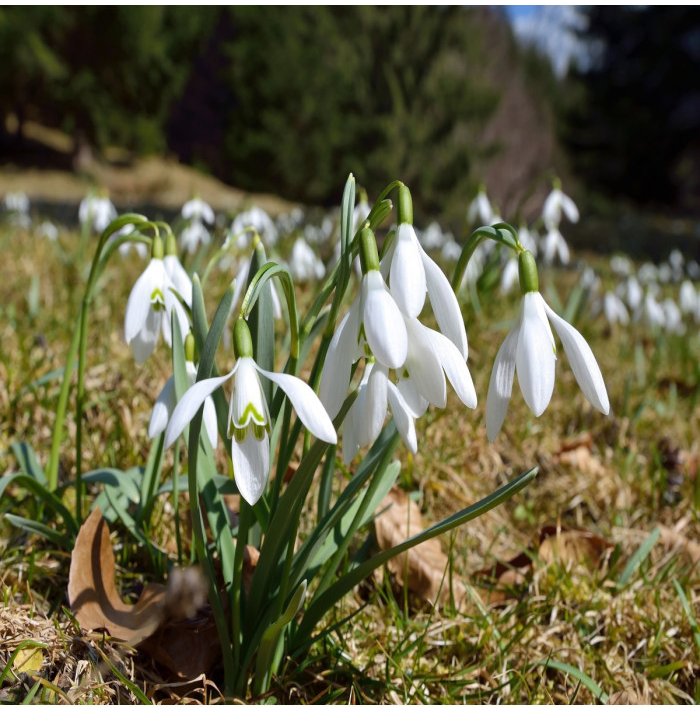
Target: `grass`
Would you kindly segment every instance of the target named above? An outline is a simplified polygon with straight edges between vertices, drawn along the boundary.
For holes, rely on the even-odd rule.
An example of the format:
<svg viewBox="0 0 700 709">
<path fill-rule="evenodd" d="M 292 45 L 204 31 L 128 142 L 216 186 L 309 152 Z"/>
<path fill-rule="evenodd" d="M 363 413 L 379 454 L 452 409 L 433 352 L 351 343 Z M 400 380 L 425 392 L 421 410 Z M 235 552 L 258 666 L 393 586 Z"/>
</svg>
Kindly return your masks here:
<svg viewBox="0 0 700 709">
<path fill-rule="evenodd" d="M 700 539 L 698 528 L 699 338 L 648 334 L 638 327 L 610 332 L 600 320 L 581 319 L 577 324 L 597 355 L 608 387 L 613 414 L 606 418 L 592 410 L 579 390 L 563 351 L 559 356 L 554 398 L 548 410 L 537 420 L 526 408 L 516 384 L 505 426 L 493 446 L 485 441 L 484 406 L 492 362 L 518 305 L 518 297 L 501 295 L 482 296 L 483 315 L 479 318 L 464 304 L 470 347 L 469 365 L 480 401 L 476 412 L 466 411 L 452 395 L 445 411 L 432 409 L 418 423 L 419 452 L 414 456 L 399 448 L 402 487 L 418 492 L 426 521 L 440 520 L 482 497 L 515 473 L 539 464 L 539 478 L 520 495 L 441 541 L 451 552 L 451 573 L 471 585 L 472 593 L 459 607 L 432 607 L 402 591 L 388 575 L 377 574 L 343 599 L 324 622 L 327 628 L 352 614 L 351 623 L 326 635 L 302 655 L 288 659 L 267 698 L 292 703 L 577 703 L 636 698 L 649 703 L 695 702 L 700 698 L 699 573 L 684 549 Z M 105 703 L 181 700 L 205 703 L 221 702 L 218 673 L 188 685 L 169 679 L 147 656 L 97 634 L 82 634 L 64 605 L 70 554 L 0 519 L 0 701 Z M 0 475 L 19 470 L 9 446 L 15 441 L 29 441 L 42 465 L 48 458 L 59 379 L 84 281 L 83 267 L 70 260 L 78 235 L 65 232 L 57 245 L 0 225 L 0 242 L 5 264 L 0 290 Z M 105 273 L 90 318 L 83 469 L 144 465 L 148 454 L 146 432 L 152 404 L 169 373 L 168 353 L 162 347 L 139 369 L 121 335 L 126 298 L 144 265 L 134 256 L 123 262 L 117 257 Z M 477 573 L 527 550 L 547 525 L 587 530 L 610 543 L 600 559 L 542 561 L 536 551 L 525 582 L 500 605 L 483 602 Z M 147 555 L 115 524 L 122 595 L 135 598 L 143 583 L 158 576 Z M 42 515 L 59 533 L 63 531 L 38 502 L 11 486 L 0 500 L 2 514 Z M 176 558 L 173 511 L 162 503 L 155 513 L 154 540 Z M 571 270 L 543 273 L 541 281 L 555 285 L 563 304 L 577 277 Z M 41 664 L 25 672 L 16 660 L 21 650 L 38 641 Z M 586 433 L 591 455 L 568 459 L 561 451 Z M 68 480 L 75 463 L 73 448 L 67 443 L 62 450 L 60 476 Z M 212 308 L 232 274 L 218 274 L 208 307 Z M 658 524 L 677 531 L 675 545 L 653 533 Z M 604 260 L 589 257 L 605 279 L 611 278 Z M 220 370 L 230 370 L 232 355 L 221 352 Z M 68 439 L 73 440 L 76 422 L 68 417 Z M 303 304 L 311 295 L 303 288 L 297 296 Z"/>
</svg>

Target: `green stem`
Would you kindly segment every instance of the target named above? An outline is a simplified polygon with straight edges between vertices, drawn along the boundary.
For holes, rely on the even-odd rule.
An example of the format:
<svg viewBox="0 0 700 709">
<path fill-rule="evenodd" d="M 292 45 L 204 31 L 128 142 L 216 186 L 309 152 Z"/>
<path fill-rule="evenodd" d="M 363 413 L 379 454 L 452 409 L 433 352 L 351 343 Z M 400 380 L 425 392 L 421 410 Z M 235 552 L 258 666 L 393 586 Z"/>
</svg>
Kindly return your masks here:
<svg viewBox="0 0 700 709">
<path fill-rule="evenodd" d="M 318 597 L 327 589 L 351 542 L 364 517 L 376 489 L 382 481 L 382 473 L 390 462 L 400 439 L 397 431 L 387 444 L 383 455 L 369 484 L 358 510 L 353 519 L 351 524 L 332 558 L 328 564 L 325 572 L 313 596 Z"/>
<path fill-rule="evenodd" d="M 252 507 L 241 497 L 240 502 L 238 532 L 234 560 L 234 570 L 232 582 L 233 593 L 232 616 L 233 664 L 239 670 L 235 684 L 236 690 L 242 678 L 246 677 L 246 668 L 241 667 L 241 653 L 242 605 L 244 601 L 243 584 L 243 562 L 252 513 Z"/>
</svg>

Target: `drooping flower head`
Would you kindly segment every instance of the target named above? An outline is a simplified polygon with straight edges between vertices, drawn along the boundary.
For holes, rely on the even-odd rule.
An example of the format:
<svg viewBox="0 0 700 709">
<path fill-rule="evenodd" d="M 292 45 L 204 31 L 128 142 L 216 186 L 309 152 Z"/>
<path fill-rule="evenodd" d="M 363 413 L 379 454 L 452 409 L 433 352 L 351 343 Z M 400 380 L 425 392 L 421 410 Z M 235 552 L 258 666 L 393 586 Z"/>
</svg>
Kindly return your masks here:
<svg viewBox="0 0 700 709">
<path fill-rule="evenodd" d="M 332 444 L 337 443 L 337 436 L 330 418 L 316 395 L 308 385 L 296 377 L 288 374 L 270 372 L 262 369 L 254 362 L 251 336 L 246 322 L 240 318 L 234 327 L 234 347 L 237 361 L 232 371 L 227 375 L 199 381 L 187 391 L 175 408 L 166 430 L 165 443 L 166 448 L 172 444 L 208 397 L 227 380 L 233 378 L 233 392 L 228 413 L 227 430 L 230 439 L 234 476 L 240 493 L 249 504 L 254 505 L 263 494 L 269 476 L 270 462 L 270 445 L 269 436 L 271 420 L 267 404 L 260 381 L 260 375 L 269 379 L 283 390 L 290 400 L 304 426 L 319 439 Z"/>
<path fill-rule="evenodd" d="M 163 258 L 163 242 L 157 234 L 153 241 L 151 260 L 145 270 L 135 283 L 127 302 L 124 329 L 126 342 L 131 346 L 137 364 L 141 364 L 150 356 L 158 341 L 161 331 L 168 346 L 172 345 L 171 320 L 171 312 L 176 313 L 184 337 L 189 330 L 189 320 L 186 312 L 175 294 L 176 289 L 175 285 L 167 273 Z"/>
<path fill-rule="evenodd" d="M 511 395 L 514 375 L 517 370 L 520 388 L 526 403 L 536 416 L 540 416 L 548 406 L 553 392 L 555 373 L 556 350 L 550 322 L 560 337 L 577 381 L 586 397 L 592 405 L 604 414 L 608 414 L 610 406 L 606 389 L 600 369 L 589 346 L 579 332 L 560 317 L 547 305 L 538 290 L 538 279 L 534 258 L 528 251 L 522 251 L 519 257 L 521 291 L 523 295 L 516 322 L 498 351 L 491 375 L 486 406 L 486 422 L 488 439 L 493 441 L 502 427 Z"/>
</svg>

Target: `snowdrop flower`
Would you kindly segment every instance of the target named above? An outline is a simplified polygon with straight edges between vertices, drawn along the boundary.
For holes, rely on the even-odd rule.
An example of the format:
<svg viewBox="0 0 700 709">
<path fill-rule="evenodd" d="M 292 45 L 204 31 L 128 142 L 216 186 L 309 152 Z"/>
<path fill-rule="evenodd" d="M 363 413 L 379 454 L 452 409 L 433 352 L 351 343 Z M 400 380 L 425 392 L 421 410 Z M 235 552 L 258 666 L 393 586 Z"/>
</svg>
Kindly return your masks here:
<svg viewBox="0 0 700 709">
<path fill-rule="evenodd" d="M 428 250 L 434 250 L 441 249 L 446 242 L 448 237 L 443 232 L 441 228 L 437 222 L 431 222 L 425 230 L 417 234 L 420 243 L 423 249 Z"/>
<path fill-rule="evenodd" d="M 277 228 L 272 220 L 266 212 L 257 206 L 253 206 L 249 210 L 239 213 L 233 221 L 231 229 L 232 233 L 237 234 L 241 232 L 248 227 L 252 227 L 263 240 L 265 244 L 271 247 L 275 245 L 279 236 Z"/>
<path fill-rule="evenodd" d="M 557 256 L 561 263 L 565 265 L 569 263 L 570 257 L 569 249 L 557 226 L 552 224 L 549 228 L 548 232 L 544 239 L 543 248 L 543 257 L 544 263 L 549 265 L 553 264 Z"/>
<path fill-rule="evenodd" d="M 686 267 L 686 271 L 688 275 L 692 280 L 696 280 L 700 279 L 700 265 L 697 261 L 693 260 L 687 262 Z"/>
<path fill-rule="evenodd" d="M 622 300 L 613 292 L 606 292 L 603 301 L 603 313 L 608 323 L 612 326 L 618 323 L 625 325 L 629 325 L 629 314 Z"/>
<path fill-rule="evenodd" d="M 686 279 L 681 283 L 679 295 L 679 302 L 682 313 L 686 315 L 695 315 L 700 305 L 700 297 L 698 295 L 692 282 Z"/>
<path fill-rule="evenodd" d="M 462 251 L 462 247 L 451 237 L 447 239 L 441 249 L 441 257 L 446 261 L 458 261 Z"/>
<path fill-rule="evenodd" d="M 626 302 L 630 309 L 634 312 L 638 311 L 642 303 L 644 296 L 643 290 L 637 279 L 634 275 L 630 275 L 624 283 L 622 288 Z"/>
<path fill-rule="evenodd" d="M 290 271 L 295 280 L 301 282 L 305 282 L 313 280 L 319 280 L 323 278 L 326 270 L 324 264 L 316 255 L 314 251 L 303 238 L 298 238 L 294 244 L 289 265 Z"/>
<path fill-rule="evenodd" d="M 44 220 L 37 229 L 37 233 L 40 237 L 49 239 L 50 241 L 55 242 L 58 240 L 59 233 L 58 229 L 52 222 L 48 220 Z"/>
<path fill-rule="evenodd" d="M 90 194 L 83 199 L 79 206 L 79 220 L 82 226 L 88 226 L 97 232 L 102 232 L 118 215 L 116 209 L 109 199 L 105 192 L 100 196 Z"/>
<path fill-rule="evenodd" d="M 665 320 L 665 327 L 667 333 L 674 334 L 683 334 L 685 331 L 685 326 L 682 320 L 681 310 L 672 298 L 665 298 L 661 305 L 663 309 Z"/>
<path fill-rule="evenodd" d="M 170 231 L 166 237 L 165 254 L 163 261 L 166 273 L 171 281 L 176 292 L 180 295 L 187 305 L 191 307 L 192 303 L 192 282 L 189 275 L 180 262 L 177 252 L 177 247 L 175 237 Z"/>
<path fill-rule="evenodd" d="M 615 275 L 622 277 L 629 276 L 632 270 L 632 263 L 628 257 L 620 255 L 614 255 L 610 260 L 610 268 Z"/>
<path fill-rule="evenodd" d="M 657 267 L 652 262 L 646 262 L 639 267 L 637 274 L 637 278 L 641 284 L 647 285 L 658 281 L 659 276 Z"/>
<path fill-rule="evenodd" d="M 207 223 L 213 225 L 215 221 L 215 215 L 211 206 L 196 196 L 183 205 L 181 212 L 182 217 L 187 220 L 194 220 Z"/>
<path fill-rule="evenodd" d="M 269 435 L 271 423 L 270 415 L 260 381 L 260 374 L 280 387 L 290 400 L 304 426 L 317 438 L 331 444 L 337 443 L 337 436 L 329 417 L 313 390 L 305 383 L 293 375 L 270 372 L 262 369 L 254 362 L 250 331 L 244 320 L 237 320 L 234 330 L 234 345 L 237 361 L 232 371 L 226 375 L 200 381 L 187 391 L 175 408 L 166 430 L 165 447 L 171 446 L 208 397 L 228 380 L 233 378 L 233 392 L 229 409 L 227 428 L 231 440 L 234 477 L 240 493 L 249 504 L 254 505 L 262 496 L 269 476 L 270 460 L 270 446 Z"/>
<path fill-rule="evenodd" d="M 352 364 L 362 356 L 375 357 L 378 363 L 389 369 L 397 369 L 405 364 L 408 347 L 408 339 L 403 317 L 379 270 L 377 250 L 373 232 L 365 227 L 360 233 L 360 254 L 363 261 L 363 275 L 358 295 L 334 334 L 329 346 L 320 386 L 320 398 L 332 418 L 340 411 L 350 381 Z"/>
<path fill-rule="evenodd" d="M 383 272 L 385 276 L 388 268 L 388 280 L 391 293 L 402 312 L 410 318 L 416 318 L 421 312 L 427 294 L 440 329 L 460 350 L 466 360 L 468 352 L 467 338 L 464 323 L 456 296 L 447 278 L 440 267 L 428 256 L 419 243 L 412 225 L 412 206 L 410 193 L 406 185 L 399 187 L 398 208 L 398 217 L 399 225 L 394 239 L 382 261 Z"/>
<path fill-rule="evenodd" d="M 486 188 L 482 183 L 476 196 L 469 206 L 467 212 L 467 220 L 470 225 L 474 225 L 478 224 L 487 225 L 492 223 L 493 215 L 493 211 L 486 193 Z"/>
<path fill-rule="evenodd" d="M 165 430 L 177 403 L 174 376 L 170 376 L 156 400 L 150 419 L 148 433 L 149 438 L 154 438 Z M 218 432 L 216 412 L 213 400 L 210 395 L 204 402 L 203 422 L 212 448 L 216 447 L 218 439 Z M 196 383 L 197 369 L 193 361 L 194 357 L 194 338 L 190 332 L 185 339 L 186 371 L 190 388 Z"/>
<path fill-rule="evenodd" d="M 673 277 L 673 270 L 670 264 L 666 263 L 661 263 L 658 268 L 658 278 L 661 283 L 670 283 Z"/>
<path fill-rule="evenodd" d="M 180 235 L 180 242 L 181 248 L 191 254 L 195 252 L 200 245 L 206 245 L 210 242 L 211 238 L 209 231 L 203 222 L 195 218 L 190 223 L 185 226 Z"/>
<path fill-rule="evenodd" d="M 552 191 L 547 197 L 543 206 L 542 218 L 548 229 L 553 225 L 558 226 L 561 221 L 562 211 L 571 222 L 576 223 L 579 219 L 579 211 L 572 199 L 563 193 L 561 189 L 561 182 L 555 178 Z"/>
<path fill-rule="evenodd" d="M 153 239 L 152 258 L 148 266 L 136 282 L 127 301 L 124 329 L 126 341 L 131 347 L 136 363 L 141 364 L 150 356 L 158 341 L 161 331 L 168 346 L 172 345 L 171 314 L 174 310 L 179 321 L 182 332 L 186 334 L 189 330 L 189 320 L 183 307 L 174 292 L 175 286 L 166 271 L 163 259 L 163 246 L 161 238 L 157 236 Z"/>
<path fill-rule="evenodd" d="M 606 415 L 609 411 L 609 400 L 600 369 L 589 346 L 579 332 L 551 310 L 538 291 L 537 273 L 534 259 L 528 251 L 520 253 L 520 279 L 523 296 L 516 322 L 498 351 L 490 379 L 486 408 L 486 426 L 489 440 L 493 441 L 501 429 L 510 401 L 514 375 L 517 370 L 520 389 L 528 406 L 536 416 L 540 416 L 548 406 L 553 392 L 555 373 L 556 350 L 550 322 L 560 337 L 576 378 L 584 394 L 594 407 Z"/>
<path fill-rule="evenodd" d="M 645 294 L 643 303 L 642 318 L 646 324 L 653 329 L 664 327 L 666 319 L 663 307 L 658 303 L 652 290 L 650 290 Z"/>
<path fill-rule="evenodd" d="M 30 202 L 28 196 L 22 192 L 7 192 L 3 200 L 6 211 L 19 214 L 29 214 Z"/>
</svg>

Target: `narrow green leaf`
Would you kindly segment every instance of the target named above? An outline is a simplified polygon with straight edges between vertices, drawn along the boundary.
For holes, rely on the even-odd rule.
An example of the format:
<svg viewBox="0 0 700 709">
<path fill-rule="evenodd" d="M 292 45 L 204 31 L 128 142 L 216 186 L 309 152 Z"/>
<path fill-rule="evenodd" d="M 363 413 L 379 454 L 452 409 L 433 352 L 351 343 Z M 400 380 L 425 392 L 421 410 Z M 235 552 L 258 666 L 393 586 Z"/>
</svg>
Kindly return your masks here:
<svg viewBox="0 0 700 709">
<path fill-rule="evenodd" d="M 65 534 L 61 534 L 44 524 L 36 521 L 27 519 L 16 515 L 7 513 L 4 518 L 13 525 L 30 533 L 36 534 L 48 540 L 54 545 L 67 550 L 72 550 L 74 539 L 75 538 Z"/>
<path fill-rule="evenodd" d="M 25 442 L 13 441 L 11 448 L 23 472 L 33 478 L 37 481 L 45 485 L 47 481 L 44 471 L 37 459 L 34 451 L 31 445 Z"/>
<path fill-rule="evenodd" d="M 294 640 L 294 647 L 304 643 L 324 614 L 338 602 L 341 598 L 374 570 L 392 558 L 427 540 L 451 530 L 479 516 L 501 504 L 524 488 L 535 478 L 538 468 L 535 467 L 503 486 L 487 497 L 388 550 L 383 551 L 359 565 L 343 576 L 310 604 Z"/>
<path fill-rule="evenodd" d="M 140 498 L 139 488 L 137 484 L 137 480 L 143 477 L 143 471 L 138 467 L 134 467 L 125 471 L 114 468 L 102 468 L 91 471 L 83 475 L 83 482 L 87 484 L 90 483 L 98 483 L 110 486 L 117 489 L 131 502 L 137 503 Z"/>
<path fill-rule="evenodd" d="M 590 677 L 583 671 L 567 663 L 547 659 L 534 663 L 534 666 L 542 666 L 548 669 L 555 669 L 570 675 L 582 683 L 594 696 L 602 704 L 607 704 L 609 699 L 609 695 Z"/>
<path fill-rule="evenodd" d="M 645 558 L 647 558 L 660 536 L 660 530 L 657 526 L 635 552 L 629 560 L 622 573 L 618 581 L 618 589 L 626 586 Z"/>
<path fill-rule="evenodd" d="M 700 654 L 700 630 L 693 614 L 693 612 L 689 602 L 680 584 L 676 578 L 673 582 L 682 605 L 690 626 L 693 633 L 694 641 L 699 654 Z"/>
</svg>

